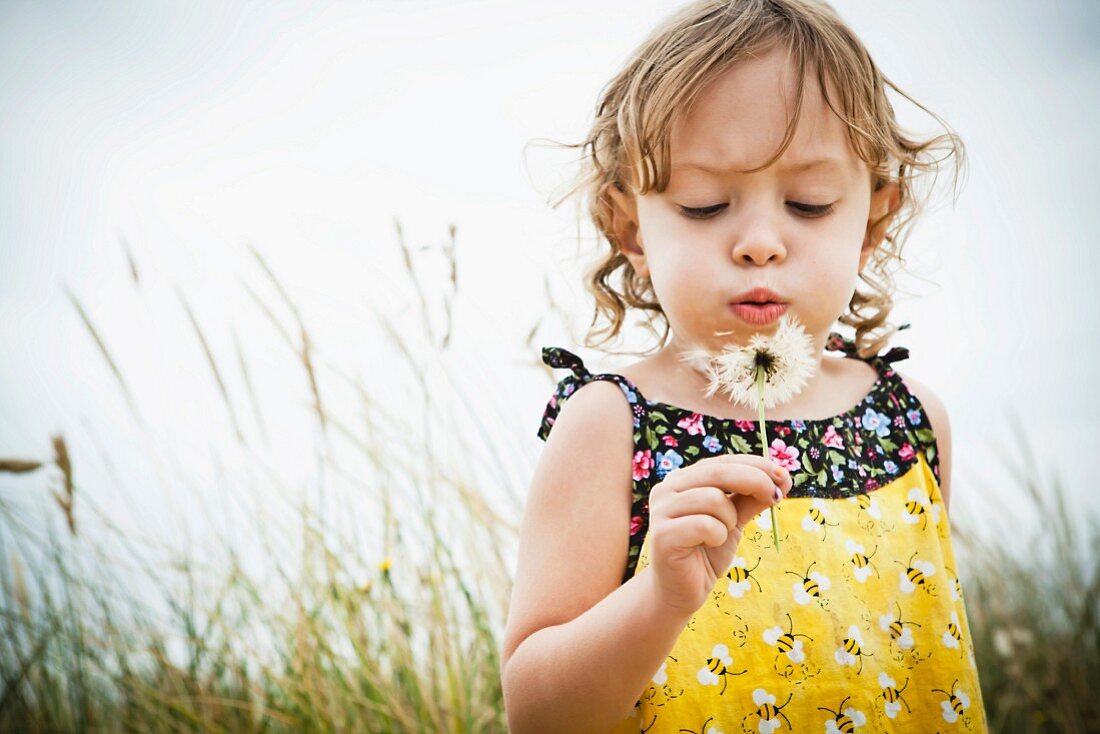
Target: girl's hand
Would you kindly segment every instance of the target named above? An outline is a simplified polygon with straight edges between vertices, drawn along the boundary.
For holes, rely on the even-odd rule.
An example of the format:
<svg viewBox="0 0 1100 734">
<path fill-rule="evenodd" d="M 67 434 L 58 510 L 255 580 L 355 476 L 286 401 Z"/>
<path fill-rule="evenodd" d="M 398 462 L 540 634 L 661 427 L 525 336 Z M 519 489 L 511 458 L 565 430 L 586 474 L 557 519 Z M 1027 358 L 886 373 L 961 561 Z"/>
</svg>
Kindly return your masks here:
<svg viewBox="0 0 1100 734">
<path fill-rule="evenodd" d="M 718 577 L 726 573 L 732 562 L 746 524 L 762 511 L 778 503 L 791 487 L 791 478 L 788 472 L 776 463 L 760 456 L 744 454 L 727 454 L 700 460 L 689 466 L 673 470 L 651 490 L 649 502 L 650 565 L 659 602 L 679 612 L 693 613 L 701 607 L 716 584 Z M 776 497 L 777 488 L 783 495 Z"/>
</svg>

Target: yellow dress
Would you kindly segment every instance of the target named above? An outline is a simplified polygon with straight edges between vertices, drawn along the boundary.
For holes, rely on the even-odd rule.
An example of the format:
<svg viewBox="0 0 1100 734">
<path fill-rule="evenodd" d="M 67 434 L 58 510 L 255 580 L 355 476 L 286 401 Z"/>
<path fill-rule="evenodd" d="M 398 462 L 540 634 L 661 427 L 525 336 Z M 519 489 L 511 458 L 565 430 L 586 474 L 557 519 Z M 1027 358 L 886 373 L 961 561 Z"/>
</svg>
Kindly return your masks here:
<svg viewBox="0 0 1100 734">
<path fill-rule="evenodd" d="M 710 734 L 793 732 L 985 732 L 987 726 L 961 588 L 939 487 L 937 443 L 923 408 L 889 363 L 908 356 L 907 350 L 899 347 L 867 360 L 880 374 L 872 390 L 854 408 L 825 420 L 766 421 L 770 456 L 790 470 L 795 486 L 777 510 L 781 549 L 775 550 L 767 511 L 748 525 L 733 562 L 640 695 L 631 716 L 623 720 L 613 733 Z M 559 382 L 537 434 L 545 439 L 561 406 L 575 390 L 596 379 L 617 381 L 633 408 L 635 425 L 634 488 L 630 552 L 623 583 L 648 564 L 648 492 L 666 473 L 701 458 L 722 453 L 761 453 L 756 422 L 725 420 L 645 399 L 631 382 L 618 374 L 590 374 L 577 356 L 557 347 L 542 350 L 545 363 L 574 370 Z M 853 344 L 834 333 L 828 347 L 856 359 Z"/>
</svg>

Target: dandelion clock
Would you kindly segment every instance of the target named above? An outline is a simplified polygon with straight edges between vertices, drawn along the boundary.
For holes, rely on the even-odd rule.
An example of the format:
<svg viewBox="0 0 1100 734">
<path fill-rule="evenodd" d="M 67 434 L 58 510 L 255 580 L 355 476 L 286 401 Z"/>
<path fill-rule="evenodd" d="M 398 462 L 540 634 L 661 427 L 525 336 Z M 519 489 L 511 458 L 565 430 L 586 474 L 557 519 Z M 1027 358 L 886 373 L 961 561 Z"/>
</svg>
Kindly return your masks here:
<svg viewBox="0 0 1100 734">
<path fill-rule="evenodd" d="M 764 410 L 786 402 L 798 394 L 815 371 L 812 340 L 798 320 L 789 314 L 783 314 L 774 335 L 755 333 L 746 345 L 727 345 L 717 352 L 704 349 L 690 349 L 681 356 L 681 360 L 705 375 L 710 380 L 705 395 L 709 398 L 718 392 L 726 393 L 731 401 L 758 410 L 762 456 L 769 459 Z M 774 543 L 778 551 L 779 545 L 778 531 L 774 507 L 770 509 Z"/>
</svg>

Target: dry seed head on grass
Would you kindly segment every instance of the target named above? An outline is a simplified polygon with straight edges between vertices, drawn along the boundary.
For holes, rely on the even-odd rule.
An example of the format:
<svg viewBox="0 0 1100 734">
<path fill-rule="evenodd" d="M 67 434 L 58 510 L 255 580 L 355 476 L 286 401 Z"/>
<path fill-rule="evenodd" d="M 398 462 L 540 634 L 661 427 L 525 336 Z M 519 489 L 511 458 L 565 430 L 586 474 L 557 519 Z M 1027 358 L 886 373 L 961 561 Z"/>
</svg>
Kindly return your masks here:
<svg viewBox="0 0 1100 734">
<path fill-rule="evenodd" d="M 27 473 L 36 470 L 42 466 L 42 462 L 28 460 L 10 459 L 0 459 L 0 472 L 18 474 Z"/>
<path fill-rule="evenodd" d="M 72 466 L 69 456 L 66 443 L 62 435 L 58 434 L 52 437 L 52 441 L 55 453 L 55 463 L 62 473 L 64 481 L 64 493 L 59 493 L 55 490 L 53 494 L 64 514 L 71 534 L 76 536 L 75 521 L 73 513 L 73 503 L 74 487 Z"/>
<path fill-rule="evenodd" d="M 24 566 L 17 550 L 11 553 L 10 559 L 13 577 L 13 592 L 18 606 L 24 622 L 29 622 L 31 619 L 31 613 L 28 590 L 25 577 Z"/>
</svg>

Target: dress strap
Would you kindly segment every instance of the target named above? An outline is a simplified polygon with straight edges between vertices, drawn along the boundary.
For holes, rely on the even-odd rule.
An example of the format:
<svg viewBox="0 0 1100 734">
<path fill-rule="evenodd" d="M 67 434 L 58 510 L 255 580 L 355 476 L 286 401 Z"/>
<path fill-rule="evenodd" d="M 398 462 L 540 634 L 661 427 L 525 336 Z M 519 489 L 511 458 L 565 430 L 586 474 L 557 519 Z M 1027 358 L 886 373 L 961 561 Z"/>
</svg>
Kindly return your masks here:
<svg viewBox="0 0 1100 734">
<path fill-rule="evenodd" d="M 587 381 L 591 375 L 584 365 L 583 360 L 575 354 L 559 347 L 551 347 L 547 346 L 542 348 L 542 361 L 549 366 L 555 368 L 567 368 L 572 370 L 577 378 L 581 380 Z"/>
<path fill-rule="evenodd" d="M 824 348 L 829 351 L 842 351 L 847 357 L 859 358 L 857 347 L 854 340 L 847 338 L 836 332 L 831 332 Z M 910 355 L 908 348 L 901 346 L 894 346 L 882 354 L 869 356 L 864 360 L 872 363 L 879 362 L 873 366 L 884 367 L 891 363 L 907 359 Z M 897 332 L 911 327 L 911 323 L 906 323 L 897 327 Z"/>
<path fill-rule="evenodd" d="M 567 375 L 559 381 L 553 394 L 547 404 L 537 433 L 538 437 L 545 441 L 563 405 L 576 390 L 594 380 L 606 380 L 615 382 L 619 385 L 631 406 L 635 431 L 639 430 L 646 413 L 645 400 L 632 382 L 623 376 L 612 373 L 603 373 L 593 374 L 587 369 L 579 356 L 563 348 L 544 346 L 542 350 L 542 361 L 547 365 L 554 368 L 565 368 L 571 370 L 572 374 Z"/>
<path fill-rule="evenodd" d="M 893 408 L 904 417 L 900 419 L 908 443 L 923 453 L 937 481 L 939 481 L 939 447 L 925 410 L 919 399 L 910 389 L 898 373 L 891 367 L 891 363 L 907 359 L 910 355 L 908 347 L 896 346 L 881 354 L 865 358 L 881 375 L 886 387 L 886 394 Z M 858 358 L 854 341 L 832 332 L 825 348 L 832 351 L 842 351 L 849 357 Z M 898 331 L 909 328 L 911 324 L 907 323 L 899 326 Z"/>
</svg>

